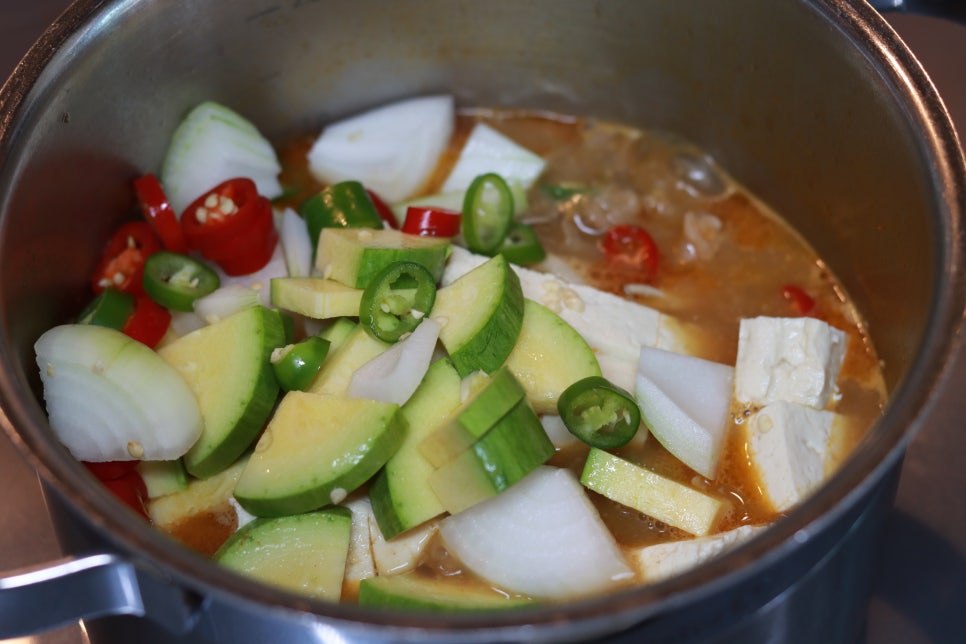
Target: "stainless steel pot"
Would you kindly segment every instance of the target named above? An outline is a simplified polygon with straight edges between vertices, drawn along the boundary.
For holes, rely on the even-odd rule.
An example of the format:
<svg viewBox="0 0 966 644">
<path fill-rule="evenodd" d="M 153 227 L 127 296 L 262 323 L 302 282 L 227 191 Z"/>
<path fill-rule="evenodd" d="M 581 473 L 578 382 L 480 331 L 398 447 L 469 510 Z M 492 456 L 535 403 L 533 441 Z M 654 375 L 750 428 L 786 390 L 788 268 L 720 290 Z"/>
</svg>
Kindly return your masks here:
<svg viewBox="0 0 966 644">
<path fill-rule="evenodd" d="M 178 3 L 80 0 L 42 37 L 0 93 L 0 417 L 3 427 L 42 474 L 53 515 L 71 558 L 0 578 L 0 638 L 85 618 L 93 633 L 109 614 L 141 617 L 120 622 L 139 641 L 247 642 L 280 641 L 561 641 L 609 636 L 630 641 L 854 641 L 860 626 L 880 518 L 890 505 L 902 451 L 920 424 L 946 371 L 966 298 L 962 218 L 966 203 L 966 174 L 956 135 L 932 86 L 912 56 L 870 6 L 838 0 L 635 1 L 479 0 L 197 0 Z M 332 118 L 400 96 L 451 90 L 462 104 L 516 106 L 585 114 L 678 132 L 711 152 L 727 169 L 788 218 L 828 261 L 865 314 L 884 362 L 892 401 L 854 455 L 820 492 L 759 537 L 733 553 L 667 582 L 604 598 L 487 617 L 397 615 L 309 601 L 244 580 L 181 548 L 116 504 L 53 439 L 42 409 L 31 344 L 42 331 L 81 308 L 98 247 L 131 207 L 130 178 L 157 167 L 171 131 L 188 107 L 208 97 L 238 108 L 276 140 L 314 129 Z"/>
</svg>

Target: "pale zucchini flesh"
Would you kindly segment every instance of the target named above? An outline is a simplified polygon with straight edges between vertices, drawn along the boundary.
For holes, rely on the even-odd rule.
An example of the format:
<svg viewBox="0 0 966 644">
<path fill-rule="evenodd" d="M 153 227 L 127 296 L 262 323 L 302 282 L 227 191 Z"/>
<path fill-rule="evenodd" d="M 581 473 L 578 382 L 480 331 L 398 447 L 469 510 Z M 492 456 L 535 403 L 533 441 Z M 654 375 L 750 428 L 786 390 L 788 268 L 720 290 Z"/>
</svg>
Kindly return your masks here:
<svg viewBox="0 0 966 644">
<path fill-rule="evenodd" d="M 374 475 L 396 451 L 405 434 L 405 426 L 395 404 L 294 391 L 285 395 L 260 439 L 235 489 L 235 497 L 244 509 L 256 516 L 279 516 L 304 512 L 340 502 Z"/>
<path fill-rule="evenodd" d="M 475 371 L 493 373 L 503 364 L 512 351 L 519 336 L 524 314 L 524 300 L 519 277 L 502 255 L 497 255 L 438 291 L 432 315 L 441 325 L 440 339 L 461 376 L 466 376 Z"/>
<path fill-rule="evenodd" d="M 483 383 L 439 428 L 429 433 L 419 442 L 418 447 L 423 456 L 435 467 L 441 467 L 468 448 L 488 431 L 524 398 L 524 389 L 508 369 L 501 368 L 490 377 L 480 376 L 478 381 Z"/>
<path fill-rule="evenodd" d="M 521 399 L 516 406 L 470 447 L 432 474 L 429 481 L 445 509 L 451 514 L 455 514 L 504 491 L 548 460 L 554 453 L 554 448 L 535 413 L 526 401 Z"/>
<path fill-rule="evenodd" d="M 454 612 L 500 610 L 534 606 L 534 601 L 524 596 L 510 596 L 492 589 L 450 583 L 411 572 L 397 575 L 372 577 L 361 582 L 359 596 L 360 605 L 413 611 Z"/>
<path fill-rule="evenodd" d="M 239 530 L 221 547 L 214 557 L 215 561 L 227 568 L 282 589 L 325 600 L 338 601 L 341 595 L 349 548 L 351 525 L 350 511 L 342 506 L 314 512 L 280 517 L 256 519 Z"/>
<path fill-rule="evenodd" d="M 392 229 L 377 230 L 358 228 L 324 228 L 319 236 L 316 259 L 316 267 L 322 276 L 354 288 L 365 289 L 373 278 L 392 263 L 402 261 L 416 262 L 426 268 L 438 282 L 441 276 L 450 252 L 449 239 L 408 235 Z"/>
<path fill-rule="evenodd" d="M 418 389 L 402 408 L 401 413 L 407 424 L 406 435 L 397 452 L 391 457 L 372 483 L 369 490 L 374 514 L 382 534 L 389 539 L 444 512 L 444 508 L 427 481 L 434 470 L 432 465 L 419 450 L 420 442 L 441 425 L 460 404 L 461 380 L 449 360 L 444 358 L 433 362 Z"/>
<path fill-rule="evenodd" d="M 573 383 L 588 377 L 601 375 L 601 370 L 593 350 L 576 330 L 550 309 L 534 300 L 526 299 L 524 305 L 524 316 L 519 338 L 505 364 L 523 385 L 528 399 L 537 412 L 543 414 L 557 414 L 557 401 L 563 391 Z"/>
<path fill-rule="evenodd" d="M 173 341 L 159 350 L 159 354 L 182 374 L 197 398 L 205 424 L 201 437 L 183 457 L 188 473 L 200 478 L 208 477 L 230 466 L 253 442 L 271 414 L 279 389 L 270 362 L 271 351 L 286 344 L 286 334 L 281 318 L 277 312 L 259 306 L 244 310 Z"/>
<path fill-rule="evenodd" d="M 272 305 L 314 319 L 327 319 L 358 316 L 363 291 L 332 280 L 314 277 L 284 277 L 272 279 L 270 283 L 270 296 Z"/>
<path fill-rule="evenodd" d="M 356 325 L 348 331 L 343 324 L 340 329 L 335 329 L 337 337 L 346 334 L 334 344 L 330 345 L 330 351 L 318 374 L 308 390 L 313 393 L 344 396 L 348 390 L 354 373 L 365 364 L 388 349 L 390 345 L 372 337 L 361 325 Z"/>
<path fill-rule="evenodd" d="M 602 450 L 592 448 L 587 458 L 580 480 L 585 487 L 660 521 L 699 536 L 709 534 L 723 506 L 720 500 L 677 482 Z"/>
</svg>

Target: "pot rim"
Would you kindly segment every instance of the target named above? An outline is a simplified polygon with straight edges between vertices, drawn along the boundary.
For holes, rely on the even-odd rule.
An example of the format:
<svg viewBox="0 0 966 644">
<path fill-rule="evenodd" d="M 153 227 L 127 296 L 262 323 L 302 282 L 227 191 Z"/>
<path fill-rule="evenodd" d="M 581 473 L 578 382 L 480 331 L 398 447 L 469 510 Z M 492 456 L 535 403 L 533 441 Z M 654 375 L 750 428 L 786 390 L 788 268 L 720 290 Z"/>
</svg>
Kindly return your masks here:
<svg viewBox="0 0 966 644">
<path fill-rule="evenodd" d="M 475 635 L 523 626 L 551 626 L 628 614 L 637 622 L 672 606 L 698 601 L 723 586 L 754 573 L 758 566 L 779 559 L 816 536 L 850 509 L 899 461 L 908 442 L 925 423 L 960 345 L 966 290 L 963 219 L 966 212 L 966 166 L 959 140 L 940 97 L 918 61 L 884 20 L 870 6 L 841 0 L 799 0 L 836 27 L 864 56 L 910 121 L 921 128 L 920 153 L 929 162 L 935 194 L 934 236 L 937 241 L 937 282 L 925 331 L 912 365 L 893 391 L 881 417 L 844 464 L 814 495 L 741 547 L 672 579 L 600 597 L 482 617 L 409 615 L 315 601 L 267 587 L 219 567 L 179 545 L 114 501 L 68 453 L 49 438 L 45 417 L 28 385 L 17 377 L 16 356 L 5 333 L 0 342 L 0 423 L 20 452 L 39 471 L 46 485 L 66 499 L 77 513 L 123 553 L 149 568 L 163 564 L 163 574 L 181 586 L 206 595 L 222 595 L 285 611 L 313 613 L 345 628 L 383 626 L 440 634 L 473 629 Z M 18 134 L 17 123 L 48 63 L 76 37 L 99 22 L 109 20 L 114 9 L 128 1 L 78 0 L 45 31 L 0 90 L 0 168 Z"/>
</svg>

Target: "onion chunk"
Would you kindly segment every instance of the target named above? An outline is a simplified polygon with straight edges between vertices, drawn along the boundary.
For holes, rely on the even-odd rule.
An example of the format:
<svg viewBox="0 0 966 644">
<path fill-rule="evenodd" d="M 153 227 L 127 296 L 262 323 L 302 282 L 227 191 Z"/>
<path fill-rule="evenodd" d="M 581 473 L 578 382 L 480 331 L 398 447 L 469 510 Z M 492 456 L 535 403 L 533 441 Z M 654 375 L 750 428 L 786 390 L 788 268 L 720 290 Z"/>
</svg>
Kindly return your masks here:
<svg viewBox="0 0 966 644">
<path fill-rule="evenodd" d="M 445 519 L 440 523 L 440 531 L 447 548 L 475 573 L 506 590 L 526 594 L 535 598 L 569 599 L 611 589 L 633 578 L 633 573 L 582 487 L 569 470 L 542 466 L 501 494 Z"/>
<path fill-rule="evenodd" d="M 203 423 L 196 398 L 181 375 L 150 348 L 113 329 L 91 325 L 69 324 L 55 327 L 44 333 L 34 345 L 50 424 L 58 438 L 77 460 L 93 462 L 139 459 L 155 461 L 174 460 L 184 455 L 200 436 Z"/>
<path fill-rule="evenodd" d="M 426 181 L 435 168 L 452 135 L 455 119 L 453 98 L 447 95 L 422 97 L 400 101 L 371 110 L 329 125 L 325 128 L 308 153 L 310 172 L 323 183 L 335 183 L 355 179 L 390 203 L 398 202 L 414 194 Z"/>
</svg>

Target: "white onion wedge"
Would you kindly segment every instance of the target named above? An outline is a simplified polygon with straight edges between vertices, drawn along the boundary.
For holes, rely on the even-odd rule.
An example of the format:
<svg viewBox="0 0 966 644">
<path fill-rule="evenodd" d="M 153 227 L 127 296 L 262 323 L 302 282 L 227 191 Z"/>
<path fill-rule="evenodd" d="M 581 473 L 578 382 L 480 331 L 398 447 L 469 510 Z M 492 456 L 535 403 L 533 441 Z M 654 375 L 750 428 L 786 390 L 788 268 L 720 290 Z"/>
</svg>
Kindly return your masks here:
<svg viewBox="0 0 966 644">
<path fill-rule="evenodd" d="M 36 341 L 35 348 L 50 424 L 58 438 L 78 460 L 95 462 L 138 459 L 149 460 L 173 460 L 184 455 L 200 436 L 202 421 L 196 398 L 182 376 L 150 348 L 113 329 L 90 325 L 61 325 L 48 330 Z"/>
<path fill-rule="evenodd" d="M 309 167 L 314 176 L 326 184 L 349 180 L 357 180 L 389 203 L 398 202 L 414 194 L 427 180 L 449 142 L 454 126 L 454 102 L 452 96 L 440 95 L 409 99 L 386 105 L 328 125 L 315 142 L 308 154 Z"/>
<path fill-rule="evenodd" d="M 290 208 L 286 208 L 281 214 L 280 231 L 280 239 L 288 274 L 292 277 L 308 277 L 311 271 L 313 250 L 309 233 L 304 219 Z"/>
<path fill-rule="evenodd" d="M 277 244 L 272 257 L 266 265 L 257 271 L 249 274 L 238 276 L 229 276 L 218 266 L 212 266 L 219 275 L 221 286 L 236 285 L 248 287 L 258 292 L 261 302 L 264 306 L 271 307 L 270 286 L 272 278 L 287 277 L 288 273 L 285 256 L 281 244 Z"/>
<path fill-rule="evenodd" d="M 523 593 L 536 598 L 569 599 L 611 589 L 631 578 L 633 573 L 582 487 L 569 470 L 542 466 L 501 494 L 445 519 L 440 523 L 440 532 L 448 550 L 476 574 L 508 591 Z"/>
<path fill-rule="evenodd" d="M 193 304 L 194 312 L 207 324 L 214 323 L 242 310 L 259 305 L 261 301 L 259 292 L 252 288 L 241 284 L 228 284 L 220 287 L 211 293 L 196 300 Z"/>
<path fill-rule="evenodd" d="M 484 123 L 478 123 L 471 132 L 451 172 L 447 177 L 441 189 L 443 193 L 466 190 L 477 176 L 487 173 L 496 173 L 505 179 L 507 183 L 519 185 L 524 193 L 528 190 L 543 171 L 546 164 L 543 158 L 523 147 Z M 523 208 L 517 203 L 517 212 L 522 212 Z"/>
<path fill-rule="evenodd" d="M 172 317 L 169 330 L 176 336 L 179 337 L 186 335 L 191 332 L 206 326 L 207 322 L 203 318 L 193 311 L 171 311 Z"/>
<path fill-rule="evenodd" d="M 200 104 L 191 111 L 179 125 L 172 136 L 161 170 L 160 178 L 172 208 L 179 218 L 189 204 L 204 193 L 224 181 L 236 177 L 246 177 L 255 182 L 259 194 L 272 199 L 283 192 L 277 178 L 282 168 L 273 147 L 251 122 L 227 107 L 209 101 Z"/>
<path fill-rule="evenodd" d="M 430 318 L 425 318 L 408 337 L 400 341 L 365 364 L 354 372 L 347 391 L 348 396 L 354 398 L 363 398 L 402 405 L 411 397 L 422 380 L 432 360 L 440 329 L 439 323 Z"/>
<path fill-rule="evenodd" d="M 734 374 L 734 367 L 686 355 L 649 347 L 642 347 L 640 356 L 636 386 L 636 395 L 644 422 L 655 437 L 670 453 L 703 476 L 714 479 L 727 433 Z"/>
</svg>

